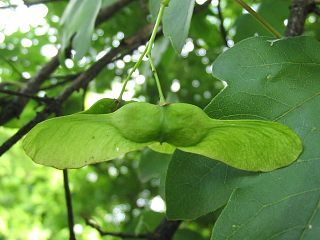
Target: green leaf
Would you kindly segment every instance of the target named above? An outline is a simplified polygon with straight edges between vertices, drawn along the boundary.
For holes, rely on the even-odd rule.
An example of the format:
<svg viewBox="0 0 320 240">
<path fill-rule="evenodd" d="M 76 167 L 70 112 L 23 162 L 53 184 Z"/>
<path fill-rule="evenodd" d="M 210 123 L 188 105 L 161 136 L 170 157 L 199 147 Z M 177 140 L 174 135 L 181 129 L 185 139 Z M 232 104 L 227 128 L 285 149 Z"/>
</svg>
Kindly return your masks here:
<svg viewBox="0 0 320 240">
<path fill-rule="evenodd" d="M 24 141 L 24 148 L 27 154 L 37 163 L 58 168 L 78 168 L 90 164 L 109 160 L 134 150 L 157 143 L 167 143 L 183 151 L 196 153 L 222 161 L 232 166 L 246 170 L 257 171 L 268 171 L 288 165 L 297 158 L 302 149 L 301 141 L 296 134 L 284 125 L 263 121 L 222 121 L 209 118 L 201 109 L 193 105 L 180 103 L 159 106 L 146 103 L 132 103 L 126 105 L 115 112 L 107 114 L 77 114 L 48 120 L 39 124 L 29 132 Z M 230 138 L 230 133 L 234 134 L 234 138 Z"/>
<path fill-rule="evenodd" d="M 285 31 L 285 27 L 284 21 L 288 18 L 291 1 L 289 0 L 263 0 L 259 6 L 258 11 L 257 9 L 258 14 L 265 18 L 268 23 L 272 26 L 279 32 L 281 33 Z M 264 28 L 249 14 L 243 14 L 238 17 L 235 23 L 236 33 L 233 39 L 236 42 L 255 35 L 266 36 L 272 36 L 272 34 Z M 275 3 L 277 6 L 275 9 Z"/>
<path fill-rule="evenodd" d="M 163 31 L 165 36 L 169 38 L 176 51 L 180 53 L 183 47 L 188 36 L 190 25 L 191 20 L 195 3 L 195 0 L 183 0 L 185 1 L 177 0 L 170 0 L 169 5 L 165 10 L 163 21 Z"/>
<path fill-rule="evenodd" d="M 204 240 L 205 238 L 201 236 L 198 232 L 188 229 L 178 229 L 173 238 L 173 240 Z"/>
<path fill-rule="evenodd" d="M 117 109 L 131 102 L 121 101 L 116 100 L 118 99 L 114 99 L 102 98 L 95 103 L 88 109 L 82 112 L 79 113 L 84 114 L 106 114 L 114 112 Z"/>
<path fill-rule="evenodd" d="M 197 218 L 215 210 L 225 205 L 234 188 L 235 188 L 241 184 L 246 180 L 244 176 L 251 176 L 250 172 L 241 171 L 230 167 L 217 161 L 212 161 L 212 159 L 202 156 L 180 151 L 176 151 L 169 165 L 166 178 L 165 188 L 167 211 L 167 218 L 175 220 L 180 219 L 184 219 L 188 220 Z M 229 180 L 228 175 L 234 176 L 233 178 Z M 237 179 L 235 176 L 240 176 Z"/>
<path fill-rule="evenodd" d="M 169 217 L 174 218 L 186 219 L 195 218 L 215 210 L 227 204 L 215 226 L 212 239 L 316 239 L 319 234 L 319 227 L 318 206 L 320 193 L 319 186 L 319 165 L 320 153 L 318 145 L 320 140 L 318 115 L 320 86 L 319 82 L 320 46 L 316 40 L 310 37 L 300 37 L 280 40 L 275 42 L 270 41 L 266 38 L 260 37 L 244 40 L 220 56 L 213 65 L 213 74 L 220 79 L 228 82 L 228 87 L 212 101 L 206 109 L 209 116 L 221 119 L 247 118 L 272 120 L 284 123 L 297 132 L 304 142 L 304 151 L 296 163 L 290 166 L 270 173 L 256 174 L 240 171 L 201 156 L 179 152 L 174 154 L 168 170 L 166 184 L 166 193 L 167 213 Z"/>
<path fill-rule="evenodd" d="M 166 172 L 169 163 L 171 159 L 171 155 L 155 152 L 149 149 L 146 149 L 141 155 L 138 168 L 138 175 L 141 181 L 145 183 L 146 182 L 154 178 L 160 178 L 162 174 Z"/>
<path fill-rule="evenodd" d="M 158 11 L 159 13 L 160 5 L 160 1 L 162 0 L 149 0 L 149 9 L 151 16 L 152 20 L 155 21 L 157 17 Z"/>
<path fill-rule="evenodd" d="M 101 0 L 82 0 L 84 1 L 71 0 L 67 6 L 65 11 L 61 19 L 62 31 L 61 44 L 60 58 L 64 59 L 64 55 L 65 51 L 69 46 L 72 40 L 72 47 L 76 52 L 75 57 L 78 61 L 83 57 L 90 47 L 91 39 L 94 28 L 95 21 L 101 6 Z"/>
</svg>

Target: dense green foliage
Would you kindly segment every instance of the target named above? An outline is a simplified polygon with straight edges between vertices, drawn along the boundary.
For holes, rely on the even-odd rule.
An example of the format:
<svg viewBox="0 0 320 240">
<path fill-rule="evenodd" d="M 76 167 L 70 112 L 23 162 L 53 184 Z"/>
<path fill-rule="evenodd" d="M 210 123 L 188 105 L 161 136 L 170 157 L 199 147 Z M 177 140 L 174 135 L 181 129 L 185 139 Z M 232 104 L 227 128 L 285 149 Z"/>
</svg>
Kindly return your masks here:
<svg viewBox="0 0 320 240">
<path fill-rule="evenodd" d="M 222 34 L 221 23 L 216 0 L 204 7 L 193 0 L 182 6 L 181 1 L 173 0 L 164 16 L 164 36 L 157 35 L 152 53 L 166 99 L 172 105 L 156 107 L 159 97 L 148 61 L 144 61 L 129 81 L 123 96 L 125 100 L 143 101 L 152 103 L 142 107 L 141 114 L 145 121 L 136 123 L 134 116 L 140 112 L 135 109 L 123 121 L 109 120 L 101 127 L 111 129 L 112 135 L 107 138 L 99 126 L 89 127 L 90 123 L 103 121 L 138 103 L 121 103 L 104 99 L 86 112 L 79 113 L 101 98 L 118 98 L 124 80 L 144 50 L 144 43 L 137 50 L 120 52 L 94 79 L 80 91 L 75 91 L 62 105 L 58 115 L 73 115 L 50 119 L 38 125 L 30 134 L 49 124 L 53 135 L 39 134 L 37 143 L 44 148 L 33 150 L 47 156 L 38 161 L 57 159 L 79 163 L 75 156 L 95 152 L 105 161 L 105 155 L 112 151 L 108 161 L 69 171 L 77 239 L 103 239 L 96 230 L 86 224 L 84 218 L 94 219 L 104 230 L 136 234 L 151 232 L 159 225 L 165 215 L 172 219 L 184 219 L 173 240 L 236 239 L 294 239 L 313 240 L 319 236 L 319 141 L 319 67 L 320 61 L 319 28 L 317 15 L 309 14 L 306 23 L 304 37 L 276 40 L 234 1 L 220 0 L 227 37 Z M 96 27 L 90 35 L 97 8 L 81 7 L 68 17 L 76 17 L 59 25 L 68 2 L 60 1 L 26 6 L 20 1 L 0 1 L 0 7 L 10 4 L 19 4 L 9 8 L 0 8 L 0 90 L 19 91 L 54 56 L 61 45 L 66 50 L 60 59 L 71 56 L 76 58 L 65 60 L 52 75 L 46 78 L 34 95 L 45 99 L 55 97 L 72 84 L 76 76 L 84 72 L 104 54 L 130 46 L 132 36 L 137 37 L 144 26 L 155 20 L 159 4 L 158 0 L 142 1 L 134 0 L 111 14 L 109 19 Z M 21 140 L 0 158 L 0 239 L 50 239 L 54 240 L 67 239 L 69 235 L 64 195 L 62 171 L 34 164 L 23 152 Z M 169 125 L 176 129 L 189 124 L 200 134 L 203 130 L 214 138 L 214 124 L 222 123 L 225 132 L 221 133 L 222 138 L 233 137 L 237 130 L 248 139 L 247 128 L 252 129 L 250 143 L 255 147 L 243 153 L 226 151 L 240 143 L 227 141 L 227 148 L 218 148 L 212 137 L 202 139 L 202 147 L 182 146 L 190 140 L 163 130 L 154 119 L 158 116 L 149 112 L 181 105 L 175 102 L 185 102 L 205 109 L 204 124 L 195 123 L 189 120 L 199 116 L 192 109 L 204 114 L 199 108 L 183 109 L 180 115 L 189 117 L 175 126 L 171 120 Z M 255 8 L 278 32 L 283 33 L 289 13 L 290 0 L 247 0 L 246 2 Z M 301 150 L 301 144 L 292 130 L 302 139 L 304 149 L 299 159 L 290 166 L 267 173 L 254 173 L 240 170 L 211 159 L 231 154 L 237 165 L 249 153 L 248 161 L 258 162 L 249 151 L 258 152 L 258 157 L 269 156 L 272 168 L 257 168 L 253 170 L 269 170 L 292 163 Z M 0 127 L 0 143 L 3 143 L 47 106 L 48 102 L 34 98 L 29 101 L 21 115 Z M 0 114 L 6 114 L 6 106 L 18 97 L 0 92 Z M 284 141 L 294 141 L 295 147 L 286 143 L 276 144 L 277 127 L 293 137 L 283 137 Z M 117 140 L 125 135 L 130 147 L 117 154 Z M 284 155 L 271 151 L 276 149 L 258 145 L 265 136 L 268 145 L 283 146 Z M 103 8 L 119 2 L 114 0 L 95 1 Z M 278 159 L 286 156 L 291 158 L 286 164 L 277 165 Z M 144 131 L 150 130 L 156 134 L 146 141 Z M 85 136 L 85 141 L 72 134 L 72 128 Z M 174 150 L 170 144 L 181 147 L 172 154 L 163 154 Z M 114 148 L 105 148 L 107 139 L 114 144 Z M 251 163 L 244 167 L 226 162 L 230 165 L 245 169 L 252 167 Z M 73 39 L 73 50 L 69 53 L 68 42 Z M 89 142 L 93 134 L 102 141 Z M 242 125 L 242 129 L 228 126 L 229 123 Z M 82 23 L 86 31 L 78 31 L 77 25 Z M 163 140 L 161 134 L 169 144 L 158 145 Z M 82 140 L 87 147 L 78 147 Z M 28 148 L 28 137 L 23 147 Z M 270 132 L 265 131 L 264 127 L 271 127 Z M 252 128 L 253 123 L 263 124 Z M 82 1 L 89 5 L 94 1 Z M 62 142 L 59 133 L 68 144 Z M 174 12 L 174 8 L 179 9 L 179 14 Z M 56 167 L 65 168 L 65 163 Z M 108 236 L 104 239 L 119 239 Z M 126 105 L 114 112 L 118 106 Z M 274 122 L 263 126 L 266 121 Z M 131 132 L 122 130 L 132 128 Z M 68 166 L 78 167 L 86 164 Z"/>
</svg>

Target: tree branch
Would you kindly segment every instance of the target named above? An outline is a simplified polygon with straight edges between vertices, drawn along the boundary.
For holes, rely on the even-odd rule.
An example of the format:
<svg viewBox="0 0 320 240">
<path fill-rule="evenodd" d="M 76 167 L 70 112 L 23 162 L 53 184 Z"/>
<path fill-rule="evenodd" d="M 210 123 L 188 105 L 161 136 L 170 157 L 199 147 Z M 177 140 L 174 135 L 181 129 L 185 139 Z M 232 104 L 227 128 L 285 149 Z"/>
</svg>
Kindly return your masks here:
<svg viewBox="0 0 320 240">
<path fill-rule="evenodd" d="M 228 43 L 227 32 L 224 26 L 224 18 L 221 7 L 221 0 L 219 0 L 218 3 L 217 7 L 219 20 L 220 20 L 220 24 L 219 29 L 220 27 L 220 33 L 223 41 L 226 47 L 229 47 Z"/>
<path fill-rule="evenodd" d="M 6 90 L 0 89 L 0 93 L 2 93 L 10 95 L 18 96 L 29 99 L 32 99 L 39 102 L 48 103 L 52 101 L 54 101 L 54 99 L 53 98 L 45 97 L 40 97 L 28 94 L 26 94 L 22 93 L 9 90 Z"/>
<path fill-rule="evenodd" d="M 182 221 L 172 221 L 168 220 L 165 218 L 156 229 L 152 235 L 148 237 L 148 240 L 171 240 L 175 233 L 178 229 Z"/>
<path fill-rule="evenodd" d="M 74 220 L 72 203 L 72 199 L 70 190 L 69 185 L 68 170 L 64 169 L 66 170 L 63 170 L 63 174 L 64 186 L 65 195 L 67 211 L 68 218 L 69 236 L 69 240 L 76 240 L 75 234 L 74 231 Z"/>
<path fill-rule="evenodd" d="M 99 225 L 91 219 L 85 218 L 85 223 L 89 226 L 97 230 L 101 236 L 110 236 L 114 237 L 130 239 L 130 238 L 137 239 L 147 239 L 148 235 L 149 234 L 133 234 L 117 232 L 111 232 L 103 230 L 100 225 Z"/>
<path fill-rule="evenodd" d="M 90 226 L 98 231 L 101 236 L 111 236 L 121 238 L 132 238 L 136 239 L 157 240 L 171 240 L 174 235 L 178 229 L 182 221 L 170 221 L 165 218 L 163 220 L 158 226 L 152 233 L 138 234 L 118 233 L 106 231 L 102 229 L 99 225 L 92 220 L 85 218 L 85 221 L 88 226 Z"/>
<path fill-rule="evenodd" d="M 60 65 L 58 58 L 58 56 L 55 56 L 46 64 L 42 67 L 36 75 L 27 82 L 25 86 L 20 91 L 20 93 L 25 94 L 32 94 L 30 95 L 36 94 L 39 90 L 42 84 Z M 9 121 L 13 118 L 18 117 L 22 112 L 28 101 L 28 98 L 18 97 L 13 100 L 10 104 L 6 105 L 0 113 L 0 125 L 3 125 Z M 96 26 L 102 23 L 110 18 L 117 12 L 135 0 L 120 0 L 112 5 L 100 10 L 99 14 L 96 21 Z"/>
<path fill-rule="evenodd" d="M 288 24 L 286 29 L 285 36 L 289 37 L 298 36 L 303 34 L 304 30 L 305 21 L 308 15 L 312 10 L 315 6 L 316 2 L 313 0 L 292 0 L 292 2 L 290 8 L 290 14 L 288 20 Z"/>
</svg>

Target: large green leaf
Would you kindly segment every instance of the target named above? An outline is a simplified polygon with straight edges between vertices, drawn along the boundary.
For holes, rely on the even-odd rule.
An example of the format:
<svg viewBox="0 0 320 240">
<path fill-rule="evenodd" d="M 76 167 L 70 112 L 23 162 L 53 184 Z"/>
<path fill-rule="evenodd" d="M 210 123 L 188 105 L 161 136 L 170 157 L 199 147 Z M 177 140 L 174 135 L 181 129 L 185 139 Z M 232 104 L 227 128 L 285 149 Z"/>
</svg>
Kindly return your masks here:
<svg viewBox="0 0 320 240">
<path fill-rule="evenodd" d="M 153 151 L 147 148 L 141 155 L 139 162 L 138 171 L 138 175 L 141 181 L 145 183 L 145 182 L 149 181 L 154 178 L 160 178 L 166 171 L 169 163 L 171 159 L 171 155 L 167 154 L 165 154 Z"/>
<path fill-rule="evenodd" d="M 181 153 L 175 154 L 169 166 L 166 184 L 167 213 L 169 217 L 186 219 L 194 218 L 217 209 L 223 205 L 227 204 L 215 226 L 212 239 L 315 239 L 319 234 L 319 225 L 318 204 L 320 195 L 319 164 L 320 154 L 319 147 L 320 137 L 319 130 L 320 86 L 319 82 L 320 46 L 316 40 L 310 37 L 301 37 L 281 40 L 273 42 L 264 37 L 258 37 L 244 40 L 220 56 L 213 65 L 213 74 L 218 78 L 228 82 L 228 87 L 210 103 L 206 110 L 209 116 L 221 119 L 253 118 L 258 119 L 267 119 L 284 123 L 296 131 L 303 140 L 304 144 L 304 152 L 296 163 L 286 168 L 269 173 L 259 174 L 251 174 L 239 171 L 220 163 L 215 163 L 201 156 Z"/>
<path fill-rule="evenodd" d="M 69 47 L 70 41 L 72 41 L 72 47 L 76 52 L 75 56 L 77 60 L 80 60 L 85 54 L 88 50 L 90 46 L 92 35 L 94 28 L 94 24 L 100 8 L 101 6 L 101 0 L 85 0 L 79 1 L 75 0 L 71 0 L 68 5 L 61 19 L 62 30 L 61 47 L 61 57 L 65 57 L 63 55 L 67 47 Z"/>
<path fill-rule="evenodd" d="M 283 33 L 285 30 L 285 26 L 284 21 L 288 18 L 291 1 L 289 0 L 263 0 L 259 6 L 257 12 L 268 21 L 268 23 L 276 29 L 279 33 Z M 236 33 L 233 39 L 236 42 L 255 35 L 264 36 L 271 36 L 273 35 L 264 28 L 249 14 L 243 14 L 238 17 L 235 23 Z"/>
<path fill-rule="evenodd" d="M 24 148 L 27 154 L 36 162 L 44 165 L 51 166 L 61 169 L 66 168 L 76 168 L 95 163 L 112 159 L 131 151 L 157 143 L 167 143 L 183 151 L 197 153 L 221 161 L 238 168 L 253 171 L 267 171 L 286 166 L 296 160 L 302 149 L 299 137 L 291 130 L 285 126 L 277 123 L 253 120 L 233 121 L 222 121 L 210 118 L 199 108 L 193 105 L 181 103 L 171 104 L 160 106 L 147 103 L 130 103 L 112 113 L 106 114 L 77 114 L 48 120 L 39 124 L 29 132 L 24 141 Z M 234 138 L 230 138 L 230 134 L 234 134 Z"/>
<path fill-rule="evenodd" d="M 185 1 L 177 0 L 170 0 L 169 5 L 165 10 L 163 21 L 163 31 L 165 36 L 169 38 L 176 51 L 180 53 L 184 45 L 189 32 L 190 24 L 192 16 L 195 3 L 195 0 L 183 0 Z"/>
</svg>

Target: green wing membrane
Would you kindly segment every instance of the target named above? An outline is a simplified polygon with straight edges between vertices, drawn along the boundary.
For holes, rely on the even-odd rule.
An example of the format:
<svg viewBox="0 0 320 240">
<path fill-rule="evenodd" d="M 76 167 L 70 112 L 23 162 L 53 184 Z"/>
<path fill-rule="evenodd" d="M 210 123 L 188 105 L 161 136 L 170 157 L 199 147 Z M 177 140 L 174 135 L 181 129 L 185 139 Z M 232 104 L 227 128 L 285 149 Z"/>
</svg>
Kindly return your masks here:
<svg viewBox="0 0 320 240">
<path fill-rule="evenodd" d="M 90 164 L 109 160 L 120 156 L 124 154 L 147 146 L 153 149 L 164 152 L 172 152 L 176 148 L 184 151 L 202 155 L 225 163 L 233 167 L 250 171 L 269 171 L 286 166 L 296 160 L 302 150 L 302 144 L 299 137 L 285 125 L 273 122 L 253 120 L 218 120 L 209 118 L 200 108 L 189 104 L 178 103 L 161 106 L 144 103 L 131 103 L 124 106 L 115 112 L 106 114 L 90 114 L 100 112 L 109 112 L 108 107 L 114 107 L 114 103 L 108 100 L 103 100 L 93 106 L 90 111 L 79 114 L 50 119 L 39 124 L 28 133 L 23 143 L 24 150 L 36 163 L 61 169 L 70 168 L 78 168 Z"/>
<path fill-rule="evenodd" d="M 68 116 L 55 118 L 43 122 L 39 124 L 28 134 L 23 143 L 24 148 L 27 153 L 36 163 L 61 169 L 72 168 L 79 168 L 86 165 L 113 159 L 128 152 L 140 149 L 147 145 L 144 143 L 136 143 L 126 139 L 120 134 L 117 129 L 110 124 L 110 115 L 104 114 L 99 115 L 95 114 L 76 114 Z"/>
<path fill-rule="evenodd" d="M 198 154 L 221 161 L 233 167 L 240 169 L 254 171 L 269 171 L 286 166 L 295 161 L 301 152 L 302 148 L 302 144 L 299 137 L 289 128 L 281 124 L 274 122 L 251 120 L 211 120 L 212 124 L 212 128 L 208 132 L 207 136 L 200 142 L 197 145 L 179 149 L 184 151 Z"/>
</svg>

